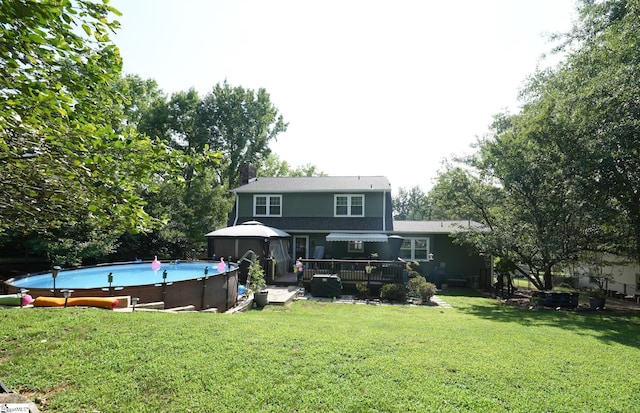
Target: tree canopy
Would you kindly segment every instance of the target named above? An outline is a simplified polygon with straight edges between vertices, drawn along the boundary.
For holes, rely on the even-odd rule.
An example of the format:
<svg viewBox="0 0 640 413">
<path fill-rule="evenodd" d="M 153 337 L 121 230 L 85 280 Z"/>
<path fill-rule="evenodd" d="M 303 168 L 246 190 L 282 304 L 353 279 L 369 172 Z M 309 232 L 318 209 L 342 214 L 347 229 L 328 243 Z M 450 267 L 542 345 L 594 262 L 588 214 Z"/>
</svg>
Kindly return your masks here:
<svg viewBox="0 0 640 413">
<path fill-rule="evenodd" d="M 399 220 L 428 220 L 432 219 L 431 207 L 427 195 L 417 186 L 407 189 L 403 187 L 399 188 L 398 195 L 393 198 L 393 211 L 394 219 Z"/>
<path fill-rule="evenodd" d="M 265 159 L 263 163 L 259 167 L 257 172 L 258 176 L 279 177 L 300 177 L 307 176 L 305 177 L 318 176 L 326 176 L 326 173 L 318 170 L 317 166 L 310 164 L 306 164 L 293 167 L 286 160 L 281 160 L 277 154 L 271 152 Z"/>
<path fill-rule="evenodd" d="M 228 189 L 236 185 L 239 165 L 245 161 L 264 166 L 271 152 L 268 144 L 288 127 L 264 88 L 255 91 L 223 82 L 201 97 L 193 88 L 167 96 L 153 79 L 143 79 L 136 75 L 121 76 L 121 60 L 118 49 L 109 37 L 120 25 L 111 16 L 120 14 L 105 1 L 82 0 L 50 2 L 10 1 L 0 3 L 0 237 L 0 242 L 25 245 L 30 252 L 45 255 L 58 262 L 78 263 L 84 257 L 104 257 L 119 249 L 119 259 L 151 251 L 177 256 L 204 246 L 204 233 L 225 224 L 231 204 Z M 317 174 L 315 167 L 307 166 L 286 172 L 293 174 Z"/>
<path fill-rule="evenodd" d="M 124 107 L 127 124 L 135 126 L 138 132 L 164 142 L 170 147 L 183 154 L 182 176 L 184 183 L 161 182 L 159 194 L 147 194 L 148 210 L 152 216 L 162 218 L 166 224 L 152 234 L 139 237 L 125 237 L 129 249 L 139 250 L 152 248 L 160 253 L 175 256 L 183 256 L 187 251 L 204 249 L 204 234 L 226 224 L 231 205 L 228 189 L 238 184 L 239 165 L 247 161 L 263 168 L 268 164 L 276 168 L 277 158 L 272 154 L 268 145 L 278 134 L 286 129 L 286 125 L 264 89 L 254 91 L 240 87 L 232 87 L 226 82 L 217 85 L 208 93 L 201 97 L 195 89 L 177 92 L 167 96 L 159 90 L 156 83 L 151 80 L 144 80 L 135 75 L 128 75 L 119 83 L 119 91 L 130 103 Z M 277 165 L 278 173 L 315 173 L 315 168 L 291 170 L 285 162 Z"/>
<path fill-rule="evenodd" d="M 522 91 L 523 105 L 519 113 L 497 115 L 491 133 L 479 141 L 476 155 L 461 160 L 462 166 L 452 167 L 440 177 L 430 197 L 439 208 L 458 212 L 462 218 L 473 217 L 486 224 L 492 231 L 467 234 L 464 240 L 513 264 L 526 264 L 519 269 L 540 289 L 551 288 L 551 273 L 594 252 L 614 252 L 640 259 L 640 174 L 639 85 L 640 15 L 637 2 L 620 0 L 600 1 L 584 0 L 578 7 L 580 19 L 571 32 L 556 38 L 564 41 L 557 50 L 565 52 L 565 59 L 556 66 L 533 74 Z"/>
<path fill-rule="evenodd" d="M 286 131 L 288 124 L 284 122 L 283 117 L 271 102 L 270 97 L 266 90 L 262 88 L 256 91 L 238 86 L 233 87 L 225 81 L 221 84 L 217 84 L 202 100 L 198 118 L 201 133 L 204 140 L 211 148 L 221 151 L 224 157 L 223 167 L 221 178 L 230 188 L 237 186 L 239 166 L 245 161 L 257 165 L 262 165 L 271 151 L 268 145 L 280 133 Z"/>
<path fill-rule="evenodd" d="M 122 103 L 111 87 L 120 77 L 121 59 L 117 48 L 108 37 L 119 25 L 109 17 L 119 12 L 107 4 L 88 1 L 36 2 L 12 0 L 0 3 L 0 160 L 2 172 L 0 176 L 0 232 L 46 233 L 54 229 L 87 223 L 97 231 L 149 230 L 154 222 L 145 211 L 139 189 L 153 186 L 156 171 L 160 173 L 170 165 L 167 149 L 128 128 L 114 129 L 115 110 Z"/>
</svg>

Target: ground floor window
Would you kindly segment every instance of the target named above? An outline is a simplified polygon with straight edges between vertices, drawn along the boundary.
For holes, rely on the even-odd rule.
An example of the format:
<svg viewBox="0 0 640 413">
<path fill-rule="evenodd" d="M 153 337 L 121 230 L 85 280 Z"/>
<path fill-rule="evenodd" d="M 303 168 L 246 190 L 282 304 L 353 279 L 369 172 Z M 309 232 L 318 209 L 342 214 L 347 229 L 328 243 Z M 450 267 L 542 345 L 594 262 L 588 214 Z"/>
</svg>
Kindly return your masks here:
<svg viewBox="0 0 640 413">
<path fill-rule="evenodd" d="M 348 252 L 353 253 L 351 252 L 360 253 L 364 251 L 364 245 L 363 241 L 349 241 L 348 244 Z"/>
<path fill-rule="evenodd" d="M 403 242 L 400 251 L 400 258 L 407 260 L 412 260 L 425 261 L 429 259 L 429 251 L 430 247 L 429 238 L 407 238 L 403 240 Z"/>
</svg>

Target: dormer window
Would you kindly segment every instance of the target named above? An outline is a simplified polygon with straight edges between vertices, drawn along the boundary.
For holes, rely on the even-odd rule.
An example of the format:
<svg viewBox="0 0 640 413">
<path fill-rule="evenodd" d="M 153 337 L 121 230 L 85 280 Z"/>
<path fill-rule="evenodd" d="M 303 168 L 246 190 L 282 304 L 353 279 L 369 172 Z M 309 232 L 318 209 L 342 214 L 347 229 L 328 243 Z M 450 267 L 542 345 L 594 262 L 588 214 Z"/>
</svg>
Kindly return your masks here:
<svg viewBox="0 0 640 413">
<path fill-rule="evenodd" d="M 277 217 L 282 216 L 282 195 L 254 195 L 254 216 L 275 216 Z"/>
<path fill-rule="evenodd" d="M 364 195 L 358 194 L 341 194 L 334 196 L 334 213 L 336 217 L 364 217 Z"/>
</svg>

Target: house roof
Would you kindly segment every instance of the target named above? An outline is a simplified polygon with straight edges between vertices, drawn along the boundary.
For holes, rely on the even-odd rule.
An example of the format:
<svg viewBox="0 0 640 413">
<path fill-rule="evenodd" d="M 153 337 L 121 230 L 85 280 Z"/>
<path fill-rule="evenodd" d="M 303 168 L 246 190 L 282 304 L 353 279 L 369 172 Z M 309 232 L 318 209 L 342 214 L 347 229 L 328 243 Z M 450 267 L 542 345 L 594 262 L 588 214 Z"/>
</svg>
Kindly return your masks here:
<svg viewBox="0 0 640 413">
<path fill-rule="evenodd" d="M 464 231 L 470 228 L 476 229 L 486 229 L 486 227 L 478 222 L 466 220 L 450 221 L 405 221 L 393 220 L 393 233 L 411 233 L 434 234 L 446 234 Z"/>
<path fill-rule="evenodd" d="M 262 177 L 236 188 L 231 191 L 235 193 L 273 193 L 296 192 L 315 192 L 380 191 L 391 192 L 391 185 L 388 179 L 382 176 L 318 176 L 316 177 Z"/>
<path fill-rule="evenodd" d="M 389 237 L 385 234 L 375 233 L 357 233 L 335 232 L 331 232 L 326 237 L 326 241 L 332 242 L 333 241 L 347 241 L 378 242 L 387 242 Z"/>
</svg>

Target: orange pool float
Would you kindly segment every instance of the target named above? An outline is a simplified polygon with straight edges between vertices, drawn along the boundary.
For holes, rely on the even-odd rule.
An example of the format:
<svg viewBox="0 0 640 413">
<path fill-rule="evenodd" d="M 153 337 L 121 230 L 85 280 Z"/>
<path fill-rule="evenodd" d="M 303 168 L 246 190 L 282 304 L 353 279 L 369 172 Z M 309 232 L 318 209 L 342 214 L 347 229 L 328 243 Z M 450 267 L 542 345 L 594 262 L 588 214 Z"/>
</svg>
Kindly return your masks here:
<svg viewBox="0 0 640 413">
<path fill-rule="evenodd" d="M 66 307 L 75 306 L 82 306 L 103 308 L 108 309 L 112 309 L 118 306 L 119 299 L 102 297 L 68 297 Z M 36 298 L 33 304 L 36 307 L 64 307 L 65 303 L 65 298 L 59 297 L 41 297 Z"/>
</svg>

